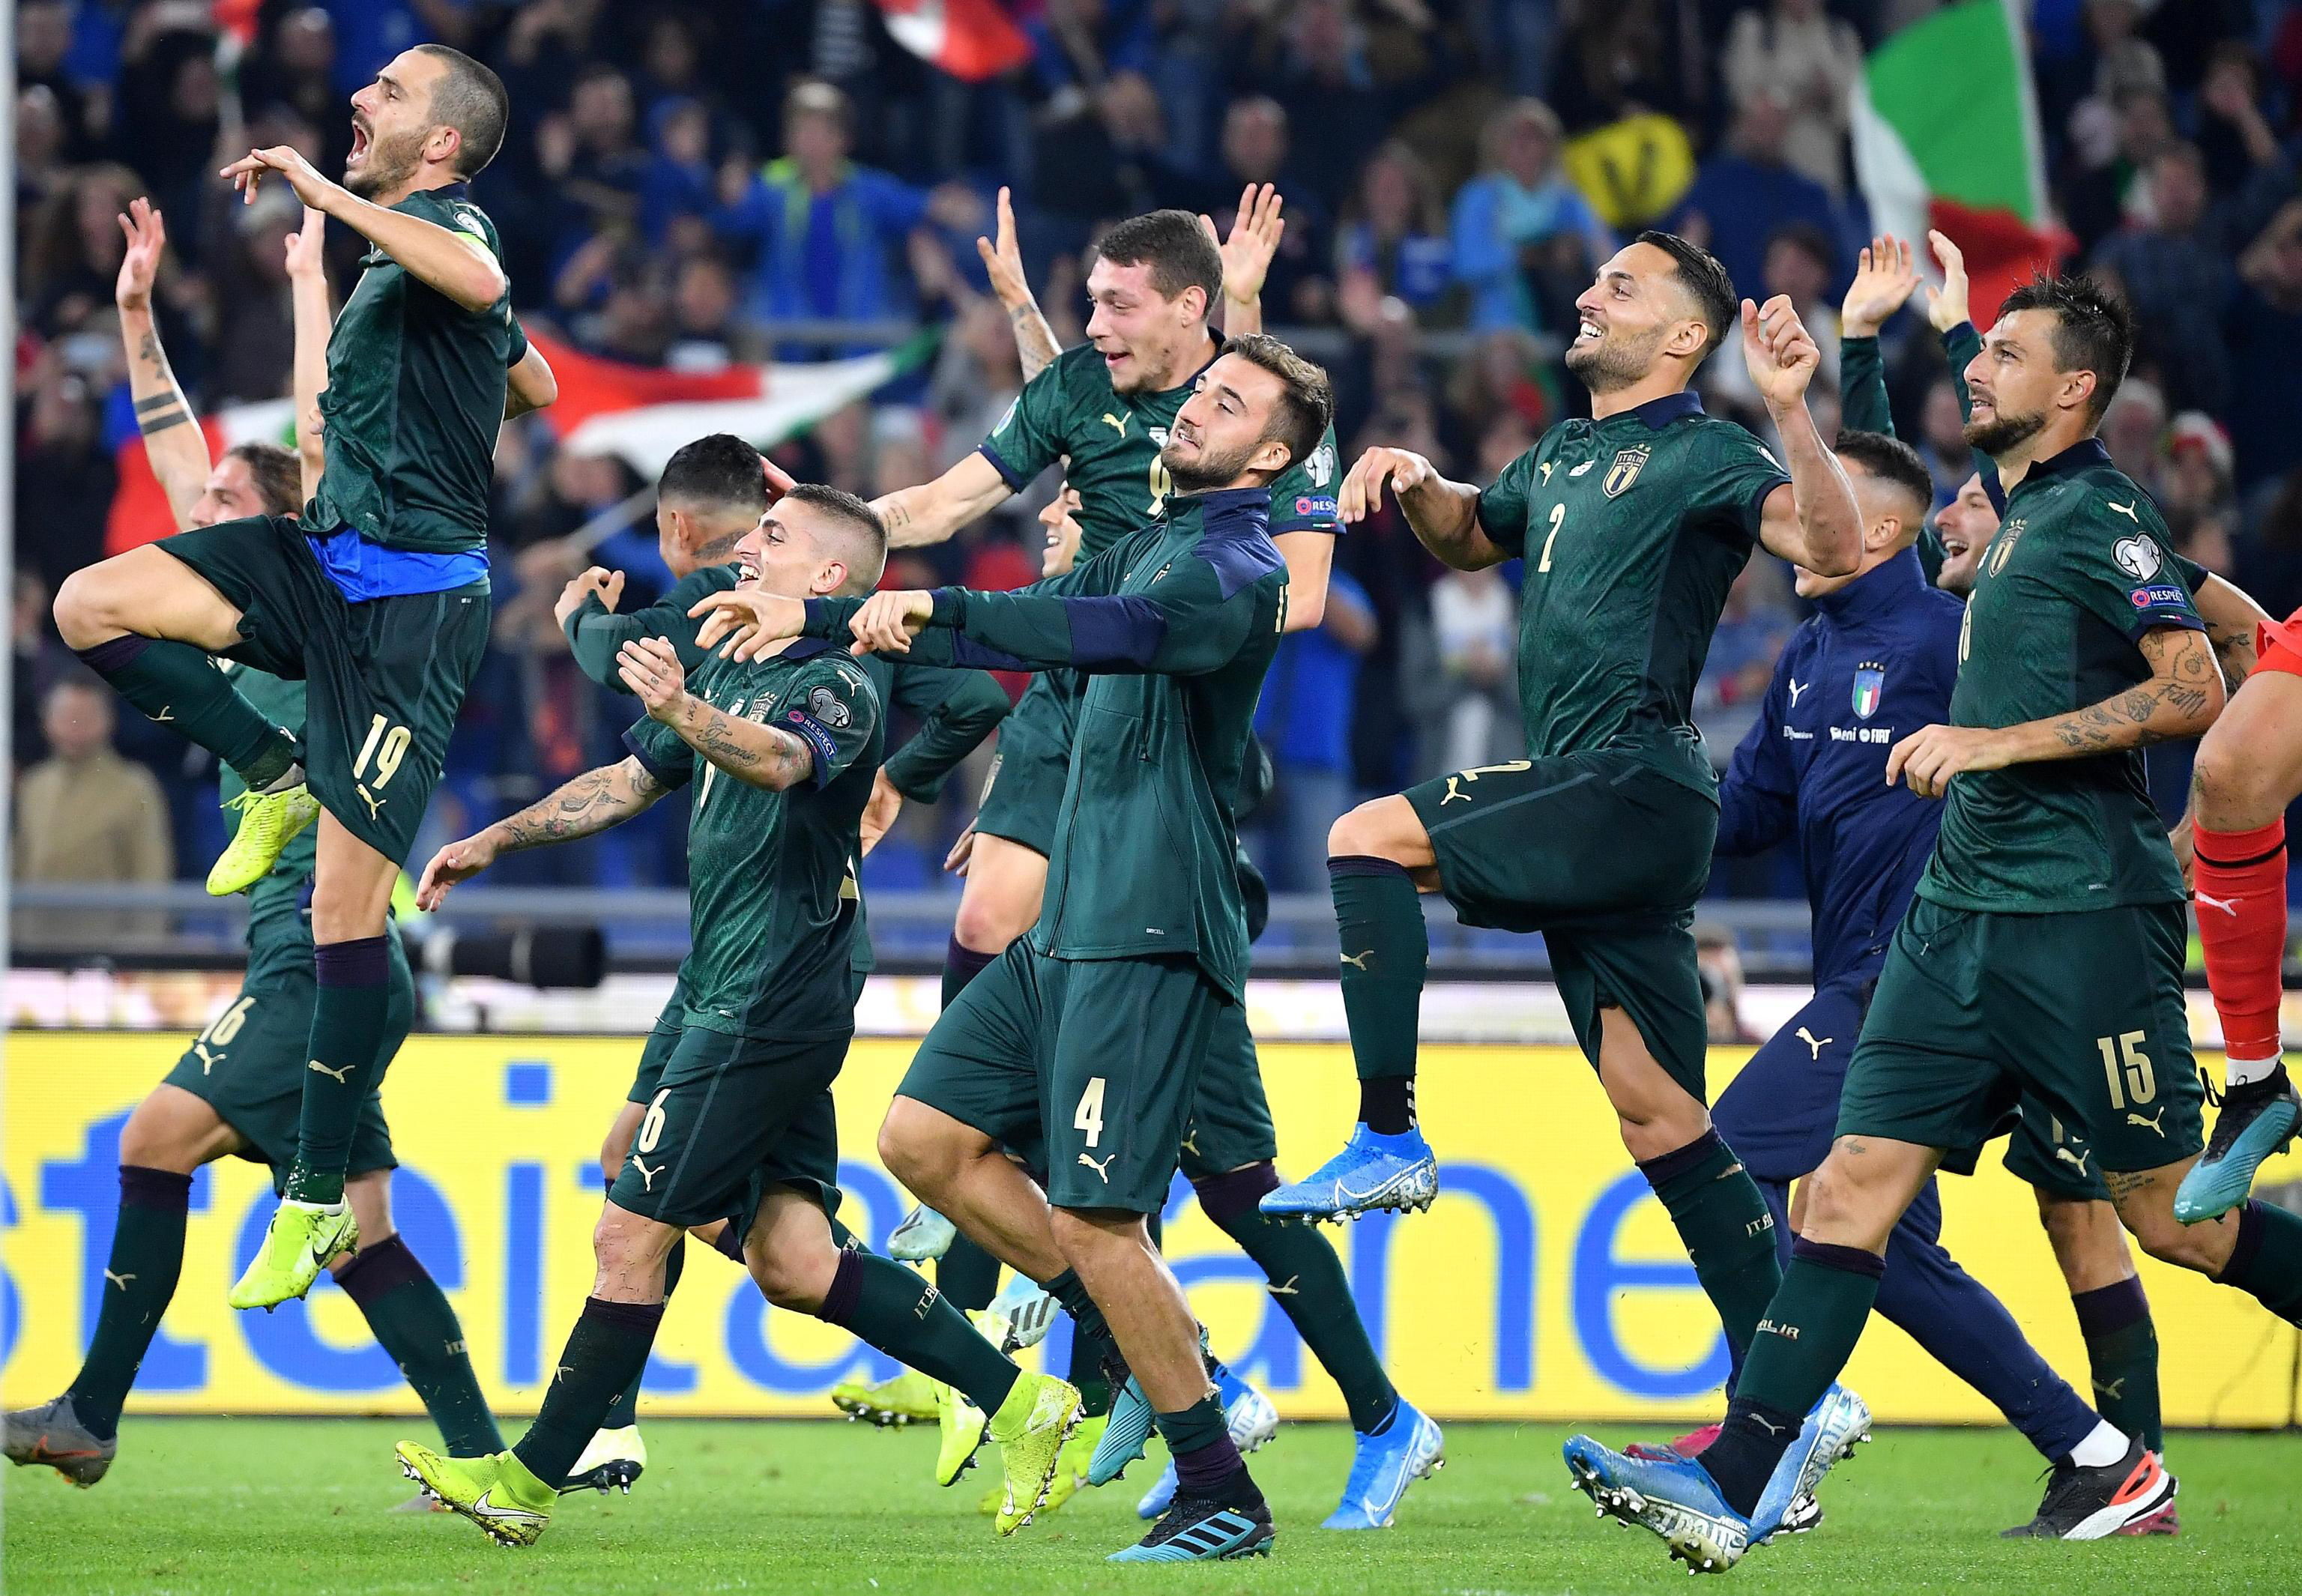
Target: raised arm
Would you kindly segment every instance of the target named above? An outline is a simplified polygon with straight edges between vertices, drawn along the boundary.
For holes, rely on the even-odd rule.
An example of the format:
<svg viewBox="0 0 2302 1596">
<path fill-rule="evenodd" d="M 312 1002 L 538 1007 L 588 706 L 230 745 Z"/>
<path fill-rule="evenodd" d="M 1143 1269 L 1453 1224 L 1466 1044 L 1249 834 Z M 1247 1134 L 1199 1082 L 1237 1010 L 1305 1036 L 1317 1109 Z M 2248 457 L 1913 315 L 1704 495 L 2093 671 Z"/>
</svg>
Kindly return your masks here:
<svg viewBox="0 0 2302 1596">
<path fill-rule="evenodd" d="M 669 789 L 636 756 L 578 776 L 542 800 L 466 839 L 441 847 L 426 866 L 417 889 L 417 905 L 427 911 L 436 909 L 454 886 L 480 872 L 503 853 L 575 840 L 609 828 L 648 809 Z"/>
<path fill-rule="evenodd" d="M 1858 269 L 1842 304 L 1840 365 L 1843 424 L 1846 428 L 1893 435 L 1894 429 L 1878 334 L 1882 325 L 1900 309 L 1918 286 L 1918 277 L 1908 242 L 1880 234 L 1860 252 Z"/>
<path fill-rule="evenodd" d="M 303 497 L 307 502 L 316 492 L 324 467 L 323 423 L 319 400 L 327 381 L 326 351 L 333 323 L 324 263 L 325 213 L 307 208 L 300 229 L 286 239 L 287 270 L 290 283 L 293 331 L 292 379 L 296 436 Z"/>
<path fill-rule="evenodd" d="M 1861 552 L 1862 521 L 1851 483 L 1834 453 L 1823 441 L 1805 402 L 1806 389 L 1819 365 L 1819 351 L 1786 296 L 1776 296 L 1760 307 L 1745 299 L 1742 306 L 1743 351 L 1752 381 L 1764 399 L 1784 449 L 1783 466 L 1792 480 L 1767 495 L 1759 539 L 1769 551 L 1820 575 L 1843 575 L 1856 569 Z"/>
<path fill-rule="evenodd" d="M 412 275 L 470 312 L 485 311 L 503 297 L 508 283 L 500 266 L 484 242 L 471 234 L 456 231 L 424 218 L 374 204 L 323 177 L 296 148 L 284 146 L 254 151 L 221 170 L 252 204 L 263 179 L 274 173 L 285 180 L 307 206 L 321 210 L 349 225 Z"/>
<path fill-rule="evenodd" d="M 1012 497 L 1015 491 L 987 457 L 978 451 L 962 458 L 932 482 L 886 494 L 872 503 L 887 528 L 889 545 L 897 549 L 940 542 Z"/>
<path fill-rule="evenodd" d="M 1223 313 L 1222 331 L 1228 339 L 1263 332 L 1262 290 L 1285 230 L 1283 201 L 1273 184 L 1249 184 L 1243 189 L 1229 238 L 1218 239 L 1213 219 L 1202 214 L 1200 220 L 1211 240 L 1216 241 L 1222 265 Z"/>
<path fill-rule="evenodd" d="M 688 692 L 676 651 L 661 637 L 643 637 L 625 643 L 618 659 L 624 683 L 642 701 L 649 716 L 676 734 L 693 752 L 735 778 L 767 790 L 783 791 L 813 779 L 817 769 L 816 747 L 804 736 L 780 727 L 727 715 Z"/>
<path fill-rule="evenodd" d="M 211 465 L 206 439 L 166 357 L 152 308 L 151 293 L 166 242 L 163 214 L 146 198 L 137 197 L 118 221 L 128 240 L 114 289 L 136 418 L 146 444 L 147 459 L 167 498 L 177 528 L 189 528 L 192 509 L 203 492 Z"/>
<path fill-rule="evenodd" d="M 1385 484 L 1390 487 L 1411 529 L 1434 557 L 1455 569 L 1474 570 L 1494 566 L 1512 557 L 1512 553 L 1488 535 L 1479 521 L 1479 489 L 1440 476 L 1428 458 L 1407 450 L 1379 447 L 1365 451 L 1347 474 L 1338 493 L 1338 516 L 1346 524 L 1355 524 L 1381 509 Z"/>
<path fill-rule="evenodd" d="M 2234 693 L 2252 671 L 2256 661 L 2257 627 L 2273 618 L 2248 593 L 2227 579 L 2182 560 L 2199 617 L 2205 622 L 2206 633 L 2230 693 Z"/>
<path fill-rule="evenodd" d="M 1029 284 L 1021 253 L 1008 188 L 1003 186 L 997 193 L 996 241 L 978 237 L 977 247 L 993 291 L 1007 313 L 1015 335 L 1022 374 L 1027 383 L 1056 357 L 1061 347 Z"/>
<path fill-rule="evenodd" d="M 2019 764 L 2083 758 L 2203 735 L 2226 702 L 2222 675 L 2206 633 L 2189 626 L 2158 626 L 2144 633 L 2136 643 L 2152 673 L 2147 680 L 2089 707 L 2003 728 L 1928 726 L 1903 739 L 1889 752 L 1886 780 L 1892 785 L 1900 776 L 1920 797 L 1943 797 L 1953 777 L 1962 772 L 1995 769 Z"/>
</svg>

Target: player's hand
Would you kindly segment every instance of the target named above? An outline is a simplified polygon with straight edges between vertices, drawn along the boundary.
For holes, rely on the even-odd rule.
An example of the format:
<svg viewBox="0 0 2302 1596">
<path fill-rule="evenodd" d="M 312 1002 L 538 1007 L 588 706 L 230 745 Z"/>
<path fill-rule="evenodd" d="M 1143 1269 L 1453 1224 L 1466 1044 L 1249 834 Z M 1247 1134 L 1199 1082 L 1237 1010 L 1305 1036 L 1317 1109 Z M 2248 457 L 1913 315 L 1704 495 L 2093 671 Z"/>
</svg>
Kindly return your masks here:
<svg viewBox="0 0 2302 1596">
<path fill-rule="evenodd" d="M 1222 265 L 1222 290 L 1226 301 L 1245 305 L 1260 298 L 1268 270 L 1284 235 L 1285 223 L 1281 214 L 1284 203 L 1273 184 L 1248 184 L 1243 189 L 1229 238 L 1219 239 L 1214 220 L 1202 213 L 1200 222 L 1210 240 L 1216 242 Z"/>
<path fill-rule="evenodd" d="M 852 652 L 908 653 L 912 637 L 926 626 L 933 612 L 933 592 L 922 590 L 886 590 L 873 593 L 852 618 L 850 627 L 854 642 Z"/>
<path fill-rule="evenodd" d="M 618 676 L 641 701 L 650 716 L 660 720 L 669 720 L 676 706 L 685 697 L 685 673 L 674 647 L 663 637 L 647 636 L 626 641 L 618 652 Z"/>
<path fill-rule="evenodd" d="M 1043 580 L 1066 575 L 1076 562 L 1083 530 L 1077 517 L 1084 505 L 1080 492 L 1066 485 L 1055 499 L 1039 512 L 1038 519 L 1046 530 L 1041 571 Z"/>
<path fill-rule="evenodd" d="M 1035 298 L 1028 281 L 1012 213 L 1010 190 L 1003 185 L 996 194 L 995 239 L 978 238 L 975 244 L 995 296 L 1011 314 L 1035 305 Z"/>
<path fill-rule="evenodd" d="M 122 311 L 149 310 L 151 291 L 165 249 L 166 239 L 162 212 L 141 196 L 130 201 L 128 212 L 117 218 L 127 241 L 115 284 L 115 303 Z"/>
<path fill-rule="evenodd" d="M 796 480 L 789 473 L 769 458 L 762 456 L 761 462 L 769 507 L 771 508 L 797 485 Z"/>
<path fill-rule="evenodd" d="M 1927 290 L 1927 308 L 1929 323 L 1939 332 L 1946 332 L 1963 322 L 1971 322 L 1969 281 L 1961 248 L 1940 231 L 1929 231 L 1928 238 L 1943 273 L 1944 282 L 1940 290 L 1929 286 Z"/>
<path fill-rule="evenodd" d="M 1752 381 L 1770 408 L 1782 411 L 1802 403 L 1806 390 L 1819 364 L 1819 351 L 1786 295 L 1776 295 L 1759 307 L 1746 298 L 1741 307 L 1744 355 Z"/>
<path fill-rule="evenodd" d="M 1356 524 L 1382 508 L 1382 490 L 1386 483 L 1400 496 L 1435 478 L 1437 474 L 1428 458 L 1408 450 L 1378 446 L 1365 452 L 1347 474 L 1338 491 L 1338 517 L 1346 524 Z"/>
<path fill-rule="evenodd" d="M 324 273 L 325 213 L 307 206 L 298 230 L 285 236 L 285 264 L 288 275 L 292 279 L 321 278 Z"/>
<path fill-rule="evenodd" d="M 802 601 L 767 593 L 753 587 L 710 594 L 690 609 L 689 616 L 704 621 L 698 635 L 699 645 L 708 650 L 716 648 L 722 657 L 746 662 L 757 658 L 776 643 L 802 634 L 806 619 Z"/>
<path fill-rule="evenodd" d="M 481 872 L 496 860 L 499 849 L 490 832 L 485 832 L 441 847 L 426 865 L 416 889 L 416 906 L 426 912 L 436 910 L 454 886 Z"/>
<path fill-rule="evenodd" d="M 286 145 L 255 150 L 221 170 L 220 175 L 231 180 L 242 193 L 244 203 L 253 204 L 265 177 L 277 173 L 307 207 L 323 208 L 330 195 L 339 191 L 338 186 L 320 173 L 300 152 Z"/>
<path fill-rule="evenodd" d="M 596 595 L 604 608 L 611 613 L 617 609 L 625 584 L 625 573 L 592 566 L 567 583 L 554 606 L 554 618 L 563 627 L 580 608 L 587 596 Z"/>
<path fill-rule="evenodd" d="M 971 854 L 977 835 L 975 827 L 971 823 L 962 833 L 948 853 L 943 866 L 945 871 L 962 878 L 968 875 L 971 861 Z"/>
<path fill-rule="evenodd" d="M 903 802 L 903 795 L 894 787 L 883 766 L 875 772 L 872 788 L 861 817 L 860 828 L 860 853 L 867 857 L 896 820 Z"/>
<path fill-rule="evenodd" d="M 1908 299 L 1920 282 L 1908 241 L 1880 234 L 1860 252 L 1857 271 L 1842 305 L 1842 333 L 1845 336 L 1873 336 Z"/>
<path fill-rule="evenodd" d="M 1886 785 L 1895 785 L 1899 777 L 1915 795 L 1931 799 L 1944 798 L 1953 777 L 1961 773 L 2003 769 L 2010 762 L 1997 731 L 1990 728 L 1960 727 L 1937 724 L 1925 727 L 1899 741 L 1890 751 L 1886 769 Z"/>
<path fill-rule="evenodd" d="M 2187 891 L 2194 889 L 2195 846 L 2195 831 L 2193 818 L 2187 812 L 2169 835 L 2169 842 Z"/>
</svg>

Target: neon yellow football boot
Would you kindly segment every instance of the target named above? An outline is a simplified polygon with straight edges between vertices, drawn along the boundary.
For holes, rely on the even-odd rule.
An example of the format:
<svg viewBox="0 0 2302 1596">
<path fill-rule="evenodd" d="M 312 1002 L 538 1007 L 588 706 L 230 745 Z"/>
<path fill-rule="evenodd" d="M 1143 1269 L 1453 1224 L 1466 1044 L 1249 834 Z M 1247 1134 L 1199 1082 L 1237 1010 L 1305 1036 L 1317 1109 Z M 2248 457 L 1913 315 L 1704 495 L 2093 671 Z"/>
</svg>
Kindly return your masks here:
<svg viewBox="0 0 2302 1596">
<path fill-rule="evenodd" d="M 209 895 L 225 897 L 251 888 L 268 874 L 289 843 L 315 820 L 322 807 L 304 783 L 275 792 L 242 792 L 223 806 L 238 812 L 239 819 L 231 840 L 210 869 L 205 885 Z"/>
<path fill-rule="evenodd" d="M 998 1535 L 1011 1535 L 1030 1522 L 1049 1499 L 1067 1445 L 1082 1420 L 1082 1399 L 1077 1389 L 1055 1376 L 1023 1372 L 989 1424 L 988 1434 L 998 1447 L 1005 1476 L 1004 1499 L 994 1523 Z"/>
<path fill-rule="evenodd" d="M 238 1309 L 267 1308 L 306 1295 L 330 1258 L 357 1249 L 359 1231 L 348 1202 L 325 1206 L 283 1198 L 276 1209 L 259 1250 L 228 1294 L 229 1306 Z"/>
<path fill-rule="evenodd" d="M 1047 1499 L 1039 1511 L 1043 1514 L 1056 1512 L 1087 1484 L 1088 1468 L 1109 1417 L 1106 1414 L 1083 1419 L 1063 1447 Z"/>
<path fill-rule="evenodd" d="M 834 1405 L 852 1419 L 881 1427 L 902 1427 L 916 1423 L 936 1423 L 939 1416 L 932 1379 L 907 1367 L 890 1379 L 870 1383 L 853 1380 L 839 1382 L 829 1394 Z"/>
<path fill-rule="evenodd" d="M 441 1504 L 474 1523 L 498 1543 L 513 1548 L 533 1545 L 548 1525 L 558 1491 L 540 1479 L 510 1450 L 473 1458 L 449 1458 L 416 1443 L 402 1441 L 394 1448 L 402 1472 Z"/>
<path fill-rule="evenodd" d="M 936 1469 L 936 1483 L 948 1488 L 972 1465 L 985 1437 L 988 1418 L 961 1393 L 939 1382 L 931 1382 L 937 1410 L 939 1446 Z"/>
</svg>

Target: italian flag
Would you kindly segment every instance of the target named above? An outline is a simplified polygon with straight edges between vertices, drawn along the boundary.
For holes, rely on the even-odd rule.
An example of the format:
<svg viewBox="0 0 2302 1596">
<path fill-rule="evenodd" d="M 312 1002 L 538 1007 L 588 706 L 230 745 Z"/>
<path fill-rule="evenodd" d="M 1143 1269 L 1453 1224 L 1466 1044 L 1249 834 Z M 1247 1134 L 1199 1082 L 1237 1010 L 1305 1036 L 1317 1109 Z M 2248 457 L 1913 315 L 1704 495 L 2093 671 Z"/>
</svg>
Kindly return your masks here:
<svg viewBox="0 0 2302 1596">
<path fill-rule="evenodd" d="M 888 33 L 907 50 L 952 76 L 969 82 L 980 82 L 1004 75 L 1029 60 L 1034 51 L 1029 39 L 997 0 L 876 0 Z"/>
<path fill-rule="evenodd" d="M 2036 270 L 2049 269 L 2076 244 L 2047 208 L 2041 138 L 2025 33 L 2017 0 L 1962 0 L 1890 37 L 1873 53 L 1851 92 L 1851 132 L 1855 170 L 1876 230 L 1908 239 L 1922 259 L 1926 231 L 1938 229 L 1959 245 L 1966 258 L 1974 321 L 1987 330 L 2007 291 Z"/>
</svg>

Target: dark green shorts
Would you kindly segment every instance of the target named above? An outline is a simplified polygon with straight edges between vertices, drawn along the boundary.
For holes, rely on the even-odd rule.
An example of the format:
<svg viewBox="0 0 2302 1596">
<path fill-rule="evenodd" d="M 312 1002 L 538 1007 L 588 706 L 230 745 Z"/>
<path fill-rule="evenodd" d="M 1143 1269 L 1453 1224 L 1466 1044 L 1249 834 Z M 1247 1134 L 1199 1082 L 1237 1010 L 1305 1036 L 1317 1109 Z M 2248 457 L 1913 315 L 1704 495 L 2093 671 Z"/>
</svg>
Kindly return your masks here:
<svg viewBox="0 0 2302 1596">
<path fill-rule="evenodd" d="M 1660 773 L 1649 758 L 1619 750 L 1508 762 L 1455 773 L 1405 791 L 1432 842 L 1444 893 L 1465 925 L 1543 934 L 1561 997 L 1586 1057 L 1597 1064 L 1600 1010 L 1617 1007 L 1631 1018 L 1653 1056 L 1689 1092 L 1703 1101 L 1707 1029 L 1692 930 L 1693 907 L 1707 884 L 1718 810 L 1707 796 Z"/>
<path fill-rule="evenodd" d="M 653 1064 L 656 1073 L 631 1149 L 609 1193 L 609 1201 L 628 1212 L 682 1229 L 727 1220 L 746 1233 L 762 1198 L 773 1186 L 795 1187 L 821 1202 L 828 1213 L 838 1205 L 836 1119 L 830 1088 L 845 1059 L 849 1036 L 799 1041 L 751 1039 L 697 1027 L 685 1027 L 656 1058 L 661 1023 L 643 1053 L 643 1071 Z"/>
<path fill-rule="evenodd" d="M 1045 856 L 1052 856 L 1058 819 L 1068 781 L 1074 714 L 1063 694 L 1070 683 L 1068 673 L 1052 673 L 1036 677 L 1012 711 L 1000 724 L 996 753 L 979 802 L 975 826 L 978 832 L 1012 841 Z"/>
<path fill-rule="evenodd" d="M 157 545 L 194 569 L 241 610 L 242 643 L 229 655 L 272 674 L 307 683 L 304 756 L 311 792 L 355 836 L 397 862 L 405 863 L 440 774 L 459 709 L 487 643 L 491 604 L 484 586 L 350 604 L 326 575 L 298 522 L 289 518 L 248 517 L 180 533 Z"/>
<path fill-rule="evenodd" d="M 1897 930 L 1849 1069 L 1836 1134 L 1878 1137 L 1951 1151 L 1945 1168 L 1972 1168 L 1971 1151 L 2012 1126 L 2017 1105 L 2029 1100 L 2084 1139 L 2095 1170 L 2113 1172 L 2155 1168 L 2189 1157 L 2202 1148 L 2202 1092 L 2194 1069 L 2182 981 L 2188 928 L 2180 904 L 2120 907 L 2079 913 L 1994 914 L 1948 909 L 1922 898 L 1914 901 Z"/>
<path fill-rule="evenodd" d="M 1275 1131 L 1254 1045 L 1242 1005 L 1226 1004 L 1216 1014 L 1180 1162 L 1183 1174 L 1193 1180 L 1276 1159 Z"/>
<path fill-rule="evenodd" d="M 271 1167 L 276 1189 L 282 1190 L 298 1147 L 300 1110 L 317 987 L 309 971 L 273 977 L 244 988 L 197 1037 L 164 1079 L 206 1102 L 245 1143 L 237 1155 Z M 379 1095 L 369 1093 L 354 1130 L 348 1172 L 356 1175 L 397 1165 Z M 412 979 L 397 938 L 393 936 L 384 1059 L 396 1054 L 412 1025 L 415 1005 Z"/>
<path fill-rule="evenodd" d="M 1189 1124 L 1211 1038 L 1229 1000 L 1189 956 L 1071 961 L 1048 957 L 1020 939 L 972 981 L 931 1029 L 897 1090 L 971 1126 L 1029 1160 L 1042 1149 L 1049 1200 L 1058 1207 L 1156 1213 L 1163 1206 Z"/>
<path fill-rule="evenodd" d="M 2050 1196 L 2071 1201 L 2109 1200 L 2109 1194 L 2087 1138 L 2034 1097 L 2025 1097 L 2021 1104 L 2021 1120 L 2011 1134 L 2004 1160 L 2006 1169 L 2018 1179 Z"/>
</svg>

